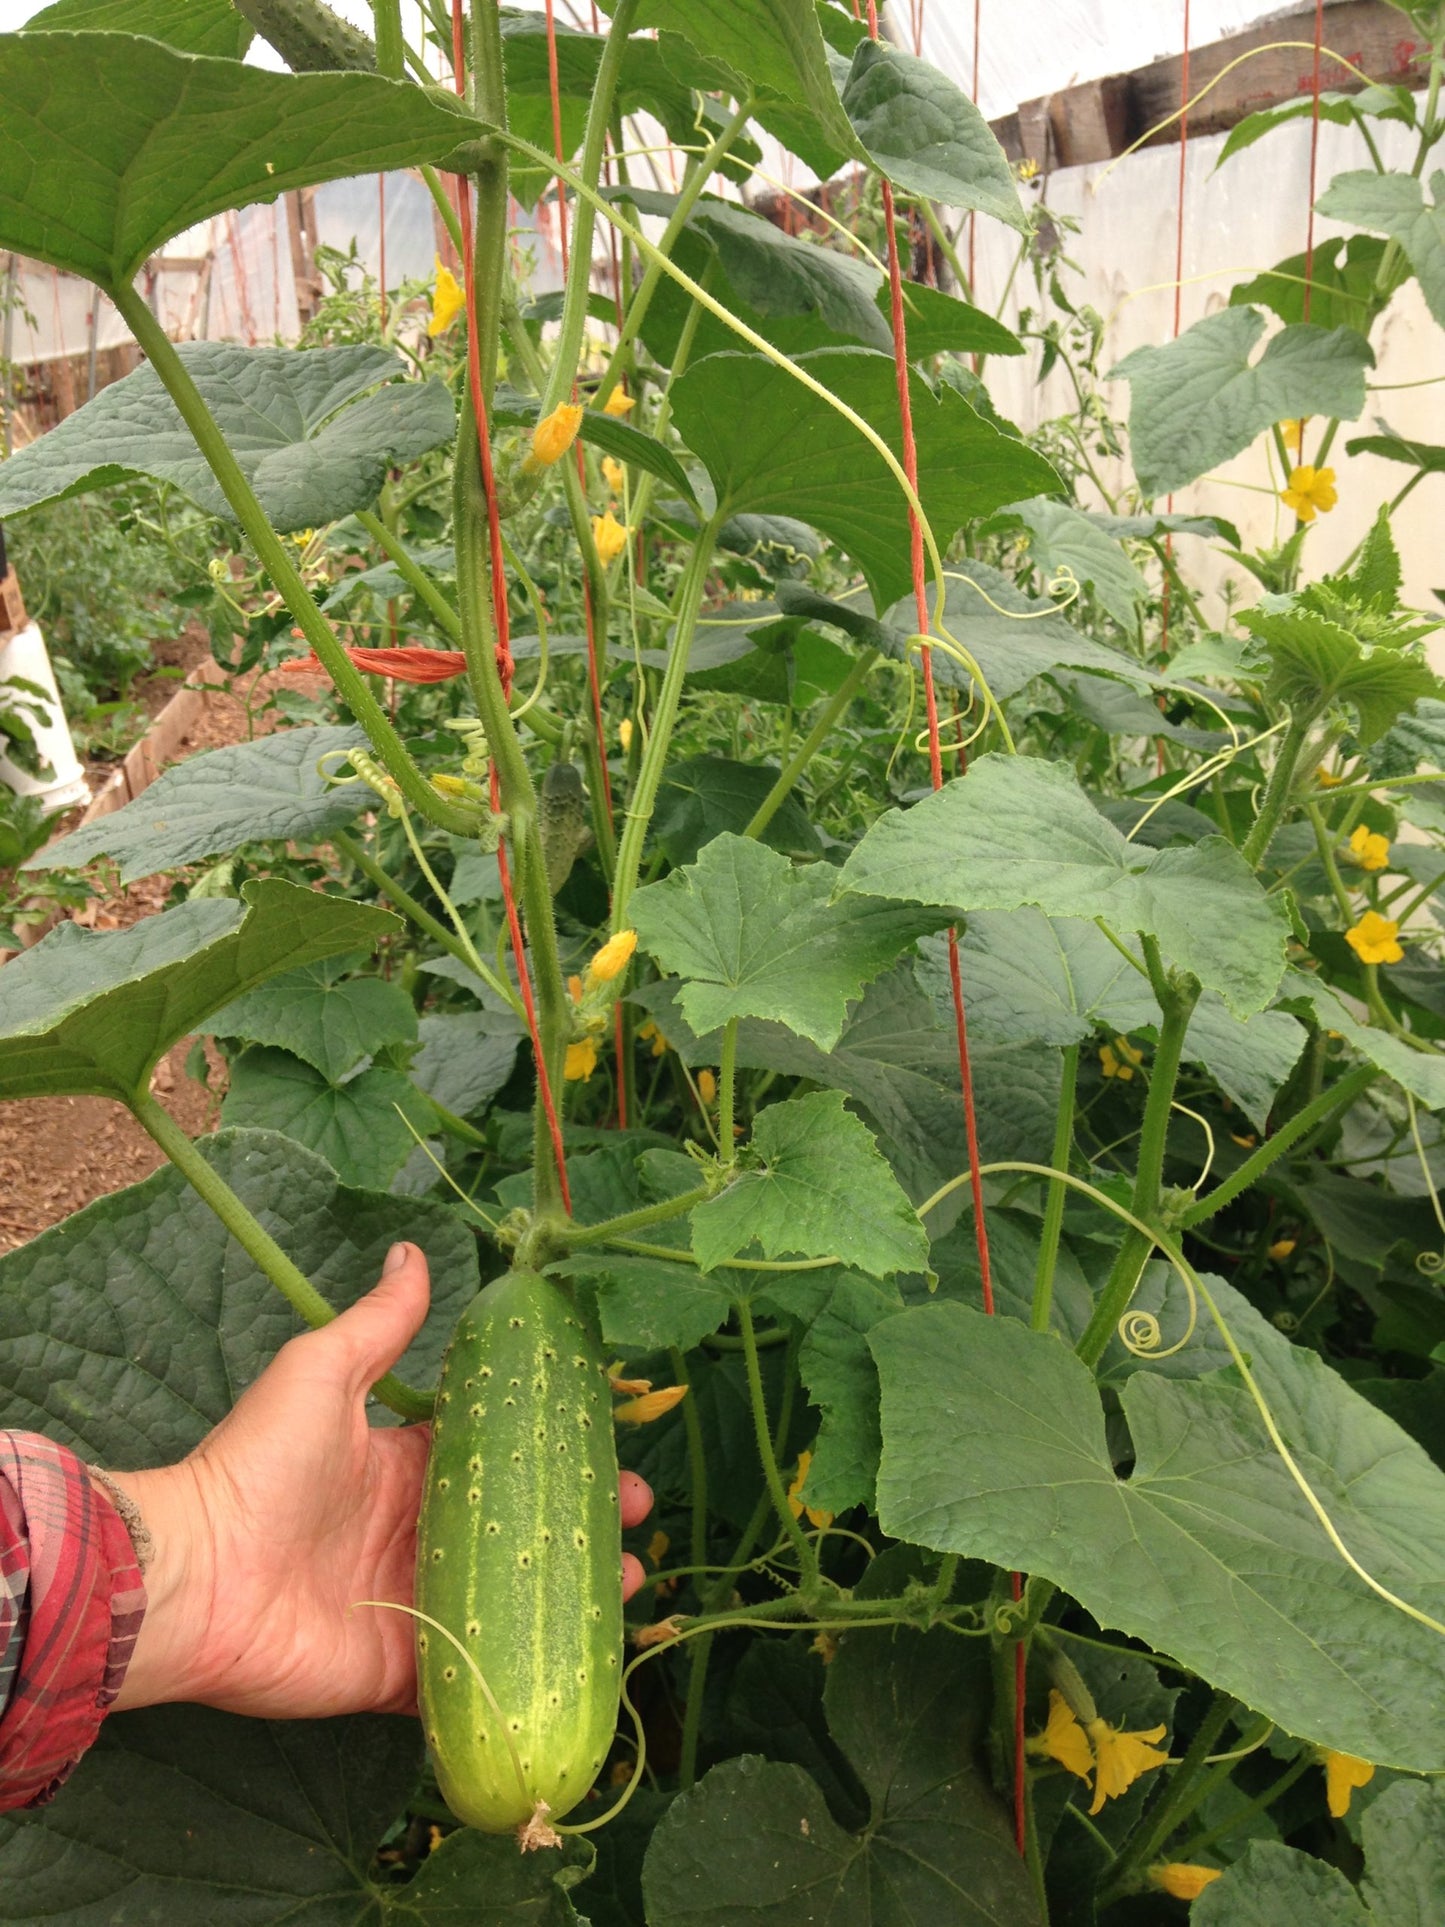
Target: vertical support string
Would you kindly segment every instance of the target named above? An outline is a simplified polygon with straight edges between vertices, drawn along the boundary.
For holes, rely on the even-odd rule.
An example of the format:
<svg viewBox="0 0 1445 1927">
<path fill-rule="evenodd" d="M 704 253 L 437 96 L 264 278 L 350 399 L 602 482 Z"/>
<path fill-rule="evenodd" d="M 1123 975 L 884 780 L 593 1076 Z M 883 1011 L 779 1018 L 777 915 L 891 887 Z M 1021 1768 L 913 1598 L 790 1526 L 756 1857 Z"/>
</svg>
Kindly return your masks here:
<svg viewBox="0 0 1445 1927">
<path fill-rule="evenodd" d="M 504 696 L 510 699 L 513 674 L 505 568 L 486 403 L 482 382 L 475 295 L 475 262 L 471 181 L 463 175 L 458 178 L 458 206 L 463 242 L 463 265 L 467 292 L 468 378 L 475 419 L 484 492 L 487 504 L 496 643 L 495 660 Z M 504 839 L 497 851 L 502 894 L 535 1063 L 539 1089 L 554 1154 L 564 1209 L 572 1214 L 561 1127 L 543 1049 L 521 925 Z M 462 0 L 452 0 L 453 54 L 456 91 L 461 96 L 465 89 Z M 494 759 L 490 768 L 490 801 L 494 812 L 500 809 L 499 779 Z"/>
<path fill-rule="evenodd" d="M 1315 209 L 1320 119 L 1321 68 L 1324 0 L 1315 0 L 1312 78 L 1312 102 L 1308 186 L 1308 201 L 1302 318 L 1307 324 L 1310 320 L 1314 262 Z"/>
</svg>

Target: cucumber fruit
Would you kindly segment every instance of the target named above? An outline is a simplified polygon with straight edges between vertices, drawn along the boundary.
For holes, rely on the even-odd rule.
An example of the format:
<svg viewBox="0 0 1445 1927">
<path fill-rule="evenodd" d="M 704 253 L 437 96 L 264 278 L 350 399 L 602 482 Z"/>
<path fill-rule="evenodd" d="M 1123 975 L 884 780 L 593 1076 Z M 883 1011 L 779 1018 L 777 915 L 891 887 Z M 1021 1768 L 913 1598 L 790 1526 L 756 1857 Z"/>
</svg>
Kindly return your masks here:
<svg viewBox="0 0 1445 1927">
<path fill-rule="evenodd" d="M 486 1287 L 462 1316 L 443 1364 L 419 1527 L 416 1605 L 453 1636 L 479 1669 L 495 1707 L 454 1643 L 423 1620 L 417 1620 L 419 1703 L 441 1790 L 458 1820 L 492 1834 L 522 1828 L 526 1845 L 580 1801 L 592 1786 L 613 1740 L 619 1701 L 622 1644 L 621 1551 L 617 1458 L 606 1365 L 562 1286 L 533 1272 L 514 1270 Z"/>
</svg>

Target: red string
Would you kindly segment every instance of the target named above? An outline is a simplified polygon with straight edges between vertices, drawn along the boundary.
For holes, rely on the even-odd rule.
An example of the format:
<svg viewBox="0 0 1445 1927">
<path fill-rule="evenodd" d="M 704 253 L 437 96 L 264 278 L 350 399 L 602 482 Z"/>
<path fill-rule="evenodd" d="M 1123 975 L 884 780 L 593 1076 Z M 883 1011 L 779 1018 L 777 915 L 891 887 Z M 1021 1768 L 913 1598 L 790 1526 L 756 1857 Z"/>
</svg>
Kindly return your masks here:
<svg viewBox="0 0 1445 1927">
<path fill-rule="evenodd" d="M 1312 103 L 1307 222 L 1302 319 L 1306 324 L 1310 320 L 1314 253 L 1314 230 L 1320 115 L 1321 66 L 1324 0 L 1316 0 L 1315 11 L 1312 80 Z"/>
<path fill-rule="evenodd" d="M 470 181 L 460 177 L 458 203 L 462 233 L 464 274 L 467 291 L 468 379 L 475 416 L 484 491 L 487 502 L 496 633 L 496 662 L 504 696 L 510 698 L 513 670 L 499 510 L 495 486 L 486 403 L 483 390 L 475 309 L 474 240 Z M 497 850 L 502 895 L 537 1072 L 539 1089 L 551 1139 L 564 1209 L 572 1215 L 562 1134 L 541 1040 L 520 920 L 504 842 Z M 452 0 L 453 51 L 456 91 L 461 95 L 465 85 L 462 13 L 462 0 Z M 501 803 L 495 760 L 490 769 L 491 806 L 495 812 Z"/>
</svg>

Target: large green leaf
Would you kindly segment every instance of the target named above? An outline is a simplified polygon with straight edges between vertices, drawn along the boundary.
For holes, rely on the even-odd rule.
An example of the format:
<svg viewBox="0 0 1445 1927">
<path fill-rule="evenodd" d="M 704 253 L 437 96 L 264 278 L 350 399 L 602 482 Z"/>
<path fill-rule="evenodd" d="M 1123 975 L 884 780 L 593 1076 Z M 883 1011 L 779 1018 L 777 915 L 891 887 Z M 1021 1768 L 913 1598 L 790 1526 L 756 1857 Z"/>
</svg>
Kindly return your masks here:
<svg viewBox="0 0 1445 1927">
<path fill-rule="evenodd" d="M 416 1139 L 403 1114 L 418 1107 L 417 1094 L 407 1078 L 394 1070 L 374 1065 L 336 1082 L 289 1051 L 262 1046 L 245 1050 L 231 1066 L 229 1087 L 221 1111 L 225 1126 L 277 1131 L 322 1156 L 343 1181 L 356 1186 L 385 1188 L 410 1154 Z"/>
<path fill-rule="evenodd" d="M 126 1100 L 144 1090 L 153 1065 L 173 1044 L 196 1030 L 211 1013 L 278 972 L 330 955 L 370 948 L 400 923 L 391 913 L 275 879 L 246 882 L 242 902 L 199 897 L 125 929 L 95 935 L 67 921 L 6 967 L 4 1011 L 0 1018 L 0 1098 L 89 1092 Z"/>
<path fill-rule="evenodd" d="M 745 764 L 716 756 L 695 756 L 670 763 L 663 772 L 651 832 L 671 864 L 691 863 L 706 845 L 721 834 L 742 831 L 775 784 L 777 772 L 769 766 Z M 796 794 L 789 794 L 759 839 L 773 849 L 813 854 L 819 850 L 818 836 Z"/>
<path fill-rule="evenodd" d="M 1363 1023 L 1336 992 L 1320 979 L 1292 969 L 1285 978 L 1280 1000 L 1309 1011 L 1324 1030 L 1337 1032 L 1364 1056 L 1432 1110 L 1445 1109 L 1445 1056 L 1416 1048 L 1385 1029 Z"/>
<path fill-rule="evenodd" d="M 1212 1883 L 1189 1913 L 1194 1927 L 1294 1927 L 1369 1927 L 1370 1918 L 1349 1880 L 1338 1868 L 1280 1842 L 1253 1840 L 1219 1882 Z"/>
<path fill-rule="evenodd" d="M 1432 172 L 1429 185 L 1434 201 L 1427 200 L 1421 181 L 1412 174 L 1361 170 L 1338 174 L 1316 204 L 1321 214 L 1396 240 L 1417 276 L 1431 314 L 1437 322 L 1445 324 L 1445 204 L 1445 172 Z"/>
<path fill-rule="evenodd" d="M 1311 324 L 1289 325 L 1271 338 L 1257 362 L 1250 359 L 1266 324 L 1258 309 L 1233 306 L 1204 317 L 1169 344 L 1135 350 L 1110 372 L 1131 383 L 1130 445 L 1136 475 L 1146 496 L 1154 497 L 1182 487 L 1247 448 L 1260 433 L 1278 421 L 1312 415 L 1357 420 L 1365 405 L 1365 372 L 1375 356 L 1363 336 L 1345 327 L 1327 331 Z"/>
<path fill-rule="evenodd" d="M 1363 644 L 1346 626 L 1304 608 L 1277 611 L 1259 607 L 1241 612 L 1238 619 L 1258 640 L 1257 655 L 1269 663 L 1268 694 L 1297 712 L 1315 713 L 1330 703 L 1345 703 L 1357 713 L 1359 739 L 1368 748 L 1420 699 L 1440 695 L 1442 684 L 1424 660 L 1399 648 Z"/>
<path fill-rule="evenodd" d="M 1277 901 L 1267 898 L 1236 850 L 1222 838 L 1208 838 L 1190 847 L 1148 850 L 1130 842 L 1090 804 L 1069 767 L 1000 754 L 981 757 L 967 773 L 908 811 L 891 810 L 870 829 L 842 869 L 839 889 L 927 904 L 951 905 L 966 911 L 1015 908 L 1031 903 L 1053 916 L 1103 918 L 1121 932 L 1143 932 L 1156 938 L 1167 961 L 1193 972 L 1206 987 L 1217 990 L 1237 1016 L 1246 1017 L 1268 1005 L 1283 973 L 1287 922 Z"/>
<path fill-rule="evenodd" d="M 816 1782 L 799 1766 L 747 1756 L 713 1768 L 698 1785 L 675 1799 L 653 1834 L 643 1871 L 647 1919 L 657 1927 L 897 1927 L 1033 1927 L 1040 1916 L 1026 1869 L 1013 1844 L 1003 1807 L 973 1758 L 988 1699 L 986 1657 L 977 1641 L 958 1641 L 943 1631 L 853 1634 L 828 1669 L 825 1700 L 829 1729 L 863 1784 L 870 1810 L 868 1825 L 855 1834 L 840 1828 Z"/>
<path fill-rule="evenodd" d="M 709 470 L 724 512 L 761 511 L 798 517 L 832 538 L 858 562 L 881 609 L 899 600 L 910 588 L 907 501 L 883 460 L 844 417 L 771 361 L 755 355 L 713 354 L 690 366 L 673 386 L 674 418 L 680 434 Z M 947 385 L 936 397 L 916 374 L 911 389 L 918 453 L 921 498 L 941 545 L 966 521 L 1014 500 L 1059 489 L 1058 477 L 1041 457 L 987 421 Z M 826 349 L 802 357 L 799 364 L 869 423 L 896 454 L 901 453 L 897 383 L 892 357 L 858 350 Z"/>
<path fill-rule="evenodd" d="M 317 765 L 366 740 L 355 727 L 326 726 L 279 731 L 265 738 L 195 755 L 163 772 L 139 799 L 54 843 L 31 859 L 27 868 L 77 867 L 102 854 L 117 861 L 122 883 L 233 851 L 246 843 L 276 840 L 313 842 L 352 821 L 362 810 L 375 805 L 374 793 L 359 781 L 331 785 L 323 780 Z"/>
<path fill-rule="evenodd" d="M 703 54 L 722 61 L 736 74 L 750 80 L 759 91 L 806 109 L 818 132 L 833 149 L 856 159 L 862 154 L 838 96 L 813 0 L 642 0 L 633 25 L 675 30 Z"/>
<path fill-rule="evenodd" d="M 419 1026 L 421 1048 L 409 1067 L 413 1082 L 438 1105 L 465 1119 L 496 1095 L 510 1077 L 525 1028 L 510 1009 L 487 1008 L 479 1012 L 453 1012 L 424 1015 Z"/>
<path fill-rule="evenodd" d="M 848 1005 L 922 933 L 937 927 L 939 918 L 832 900 L 832 874 L 824 865 L 797 869 L 784 857 L 752 840 L 726 834 L 708 843 L 695 863 L 636 893 L 630 911 L 642 945 L 666 971 L 682 977 L 681 1006 L 691 1028 L 705 1034 L 743 1016 L 777 1020 L 827 1050 L 839 1040 Z"/>
<path fill-rule="evenodd" d="M 147 1467 L 174 1462 L 195 1447 L 282 1345 L 303 1328 L 300 1319 L 176 1170 L 167 1166 L 141 1183 L 105 1196 L 0 1259 L 0 1423 L 46 1432 L 100 1465 Z M 475 1238 L 457 1214 L 441 1204 L 344 1187 L 324 1161 L 284 1138 L 264 1132 L 227 1132 L 201 1142 L 207 1160 L 332 1304 L 341 1310 L 374 1286 L 391 1243 L 406 1238 L 427 1252 L 432 1280 L 432 1313 L 399 1368 L 412 1383 L 433 1383 L 456 1320 L 479 1285 Z"/>
<path fill-rule="evenodd" d="M 989 214 L 1022 232 L 1029 226 L 1007 158 L 979 108 L 958 85 L 928 63 L 880 41 L 864 40 L 857 46 L 842 101 L 858 137 L 876 167 L 905 194 Z"/>
<path fill-rule="evenodd" d="M 1228 305 L 1266 307 L 1288 324 L 1310 321 L 1321 328 L 1345 327 L 1366 335 L 1383 302 L 1376 289 L 1385 244 L 1372 236 L 1357 234 L 1317 241 L 1312 257 L 1296 254 L 1231 289 Z M 1311 299 L 1307 315 L 1304 309 L 1307 285 Z"/>
<path fill-rule="evenodd" d="M 179 53 L 151 39 L 89 32 L 0 35 L 0 244 L 116 290 L 126 289 L 147 257 L 173 236 L 216 213 L 326 180 L 440 161 L 482 130 L 448 94 L 362 73 L 277 74 L 239 63 Z"/>
<path fill-rule="evenodd" d="M 1050 579 L 1064 569 L 1084 588 L 1092 591 L 1099 604 L 1126 630 L 1133 633 L 1140 604 L 1148 595 L 1147 583 L 1117 541 L 1083 513 L 1069 505 L 1042 496 L 1008 506 L 996 521 L 1021 523 L 1028 532 L 1030 555 L 1035 565 Z"/>
<path fill-rule="evenodd" d="M 360 1062 L 388 1046 L 417 1040 L 418 1028 L 414 1004 L 401 984 L 375 976 L 346 976 L 347 960 L 332 957 L 277 976 L 223 1007 L 206 1022 L 210 1035 L 278 1047 L 305 1060 L 329 1080 L 337 1081 Z"/>
<path fill-rule="evenodd" d="M 1100 1624 L 1142 1639 L 1302 1738 L 1379 1762 L 1430 1771 L 1445 1765 L 1442 1638 L 1366 1587 L 1341 1557 L 1273 1446 L 1250 1395 L 1229 1371 L 1188 1382 L 1136 1370 L 1119 1394 L 1132 1445 L 1133 1469 L 1117 1476 L 1093 1374 L 1054 1337 L 949 1302 L 910 1310 L 869 1334 L 883 1389 L 879 1515 L 885 1531 L 918 1544 L 1040 1574 L 1068 1590 Z M 1219 1280 L 1213 1287 L 1291 1452 L 1351 1554 L 1385 1587 L 1437 1618 L 1445 1608 L 1445 1477 L 1396 1425 L 1353 1392 L 1314 1352 L 1294 1346 Z"/>
<path fill-rule="evenodd" d="M 24 32 L 88 30 L 147 36 L 184 52 L 241 60 L 253 39 L 253 28 L 227 0 L 57 0 L 25 20 Z"/>
<path fill-rule="evenodd" d="M 274 527 L 283 531 L 316 528 L 373 504 L 392 464 L 407 462 L 450 440 L 456 423 L 452 401 L 442 382 L 399 382 L 400 358 L 380 348 L 353 346 L 305 351 L 199 342 L 182 344 L 178 351 Z M 78 411 L 0 466 L 0 517 L 142 474 L 175 486 L 211 513 L 228 518 L 230 507 L 190 431 L 149 364 L 107 387 Z"/>
<path fill-rule="evenodd" d="M 757 1116 L 743 1169 L 730 1185 L 693 1212 L 693 1250 L 704 1268 L 710 1270 L 757 1245 L 765 1258 L 835 1256 L 844 1264 L 877 1276 L 925 1268 L 929 1241 L 865 1124 L 846 1111 L 839 1093 L 822 1092 L 767 1107 Z"/>
</svg>

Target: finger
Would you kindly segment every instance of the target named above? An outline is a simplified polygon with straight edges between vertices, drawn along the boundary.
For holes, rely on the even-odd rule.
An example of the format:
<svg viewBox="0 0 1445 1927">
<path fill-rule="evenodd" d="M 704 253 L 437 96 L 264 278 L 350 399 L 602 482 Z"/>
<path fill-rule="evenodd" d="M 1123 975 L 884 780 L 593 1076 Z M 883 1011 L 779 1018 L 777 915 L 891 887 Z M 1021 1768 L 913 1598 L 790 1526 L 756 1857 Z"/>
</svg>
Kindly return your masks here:
<svg viewBox="0 0 1445 1927">
<path fill-rule="evenodd" d="M 327 1346 L 338 1369 L 346 1374 L 359 1393 L 391 1368 L 415 1337 L 426 1317 L 430 1296 L 428 1264 L 424 1253 L 412 1243 L 397 1243 L 388 1251 L 379 1285 L 311 1338 L 314 1347 Z"/>
<path fill-rule="evenodd" d="M 622 1471 L 619 1476 L 620 1513 L 622 1525 L 626 1528 L 636 1527 L 646 1519 L 652 1508 L 654 1500 L 652 1489 L 640 1476 L 631 1471 Z"/>
<path fill-rule="evenodd" d="M 623 1554 L 622 1565 L 622 1594 L 624 1602 L 630 1599 L 642 1586 L 646 1577 L 645 1571 L 639 1559 L 631 1553 Z"/>
</svg>

